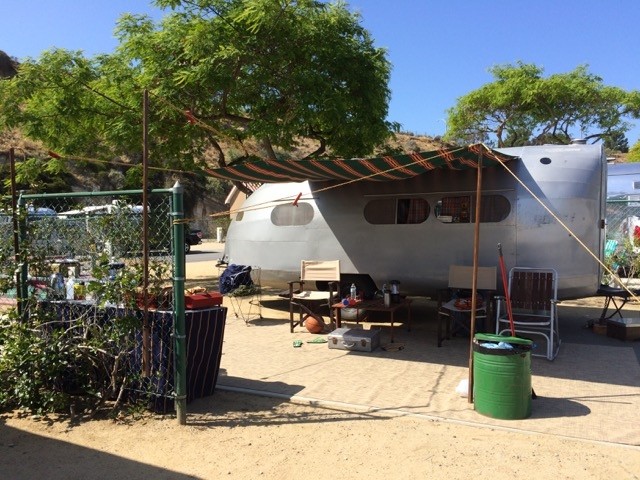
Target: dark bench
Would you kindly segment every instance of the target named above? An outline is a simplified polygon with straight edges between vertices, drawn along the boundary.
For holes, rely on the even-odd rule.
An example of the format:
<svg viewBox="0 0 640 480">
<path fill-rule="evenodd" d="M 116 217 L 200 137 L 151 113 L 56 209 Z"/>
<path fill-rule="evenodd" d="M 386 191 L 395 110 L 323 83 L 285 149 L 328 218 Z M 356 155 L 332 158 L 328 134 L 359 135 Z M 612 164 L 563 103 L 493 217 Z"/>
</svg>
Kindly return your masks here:
<svg viewBox="0 0 640 480">
<path fill-rule="evenodd" d="M 621 319 L 623 317 L 621 310 L 627 302 L 635 296 L 640 296 L 640 289 L 627 289 L 615 287 L 611 287 L 607 285 L 600 285 L 597 291 L 597 295 L 605 297 L 605 301 L 601 315 L 598 323 L 603 324 L 617 314 Z M 608 314 L 608 311 L 610 307 L 614 309 L 612 313 Z"/>
</svg>

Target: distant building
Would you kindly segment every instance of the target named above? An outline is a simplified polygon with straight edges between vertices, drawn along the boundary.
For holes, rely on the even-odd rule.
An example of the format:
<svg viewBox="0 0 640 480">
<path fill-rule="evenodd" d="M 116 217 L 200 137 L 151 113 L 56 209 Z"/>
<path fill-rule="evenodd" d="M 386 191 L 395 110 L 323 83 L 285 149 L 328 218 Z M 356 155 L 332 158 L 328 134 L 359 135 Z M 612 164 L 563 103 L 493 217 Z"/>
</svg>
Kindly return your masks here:
<svg viewBox="0 0 640 480">
<path fill-rule="evenodd" d="M 243 203 L 247 199 L 248 195 L 241 191 L 234 185 L 230 192 L 225 199 L 225 204 L 228 208 L 230 213 L 230 219 L 235 220 L 238 212 Z M 244 186 L 250 189 L 253 193 L 260 185 L 259 183 L 245 183 Z"/>
</svg>

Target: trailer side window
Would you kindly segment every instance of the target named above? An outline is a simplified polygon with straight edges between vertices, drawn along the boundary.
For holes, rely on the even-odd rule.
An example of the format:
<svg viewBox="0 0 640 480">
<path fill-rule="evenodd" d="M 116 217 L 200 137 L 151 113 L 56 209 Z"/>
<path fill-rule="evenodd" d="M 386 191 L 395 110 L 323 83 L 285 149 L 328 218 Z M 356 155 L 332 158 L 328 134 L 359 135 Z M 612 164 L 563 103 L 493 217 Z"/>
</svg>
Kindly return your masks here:
<svg viewBox="0 0 640 480">
<path fill-rule="evenodd" d="M 436 207 L 436 215 L 439 220 L 445 223 L 469 223 L 471 216 L 470 206 L 471 202 L 471 196 L 465 195 L 467 196 L 461 196 L 443 197 Z"/>
<path fill-rule="evenodd" d="M 437 204 L 435 208 L 436 216 L 442 223 L 473 223 L 475 220 L 475 198 L 471 196 L 463 196 L 443 197 Z M 502 195 L 483 195 L 480 216 L 480 223 L 496 223 L 506 219 L 512 209 L 508 199 Z"/>
<path fill-rule="evenodd" d="M 375 224 L 419 224 L 424 222 L 428 218 L 430 211 L 430 207 L 427 201 L 421 198 L 415 197 L 407 198 L 390 198 L 370 200 L 365 207 L 364 212 L 365 219 L 368 223 Z"/>
<path fill-rule="evenodd" d="M 416 224 L 423 223 L 428 218 L 430 210 L 428 202 L 420 198 L 403 198 L 397 200 L 397 224 Z"/>
<path fill-rule="evenodd" d="M 511 211 L 511 206 L 509 200 L 502 195 L 482 195 L 482 202 L 480 218 L 480 223 L 497 223 L 507 218 Z"/>
<path fill-rule="evenodd" d="M 271 220 L 274 225 L 279 226 L 296 226 L 307 225 L 312 221 L 314 214 L 313 208 L 309 203 L 303 202 L 299 202 L 296 206 L 288 203 L 276 206 L 271 213 Z"/>
</svg>

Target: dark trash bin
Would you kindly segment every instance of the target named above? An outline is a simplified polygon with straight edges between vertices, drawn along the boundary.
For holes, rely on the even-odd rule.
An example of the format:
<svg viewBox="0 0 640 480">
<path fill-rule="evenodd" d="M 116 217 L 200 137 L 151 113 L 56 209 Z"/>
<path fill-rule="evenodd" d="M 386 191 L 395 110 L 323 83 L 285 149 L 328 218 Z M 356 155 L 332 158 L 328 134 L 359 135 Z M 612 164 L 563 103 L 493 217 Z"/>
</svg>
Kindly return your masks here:
<svg viewBox="0 0 640 480">
<path fill-rule="evenodd" d="M 211 308 L 185 311 L 186 345 L 186 370 L 187 404 L 196 399 L 213 395 L 217 382 L 221 359 L 227 311 L 226 307 L 218 306 Z M 174 399 L 175 390 L 174 337 L 174 315 L 172 311 L 158 311 L 149 312 L 151 335 L 151 360 L 152 378 L 140 378 L 141 384 L 139 390 L 149 397 L 148 408 L 157 413 L 165 414 L 175 410 Z M 132 359 L 135 370 L 140 370 L 142 365 L 142 341 L 141 337 Z"/>
<path fill-rule="evenodd" d="M 477 412 L 486 416 L 499 419 L 523 419 L 531 416 L 531 401 L 532 397 L 531 378 L 531 355 L 532 341 L 528 339 L 490 334 L 483 334 L 479 333 L 474 336 L 473 349 L 473 381 L 474 407 Z"/>
</svg>

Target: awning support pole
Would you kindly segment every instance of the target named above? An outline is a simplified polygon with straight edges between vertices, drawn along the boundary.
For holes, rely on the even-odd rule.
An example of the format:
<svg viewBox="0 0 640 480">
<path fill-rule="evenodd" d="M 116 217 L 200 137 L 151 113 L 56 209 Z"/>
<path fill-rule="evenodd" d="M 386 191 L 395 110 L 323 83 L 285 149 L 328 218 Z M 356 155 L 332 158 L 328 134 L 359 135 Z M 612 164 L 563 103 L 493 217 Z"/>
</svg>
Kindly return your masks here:
<svg viewBox="0 0 640 480">
<path fill-rule="evenodd" d="M 483 156 L 481 152 L 478 158 L 477 177 L 475 216 L 474 236 L 473 259 L 472 290 L 470 328 L 469 363 L 468 382 L 468 393 L 467 397 L 469 403 L 473 403 L 473 345 L 475 330 L 476 319 L 477 291 L 477 279 L 480 233 L 480 223 L 482 183 L 482 166 Z M 488 314 L 484 317 L 488 319 Z"/>
</svg>

